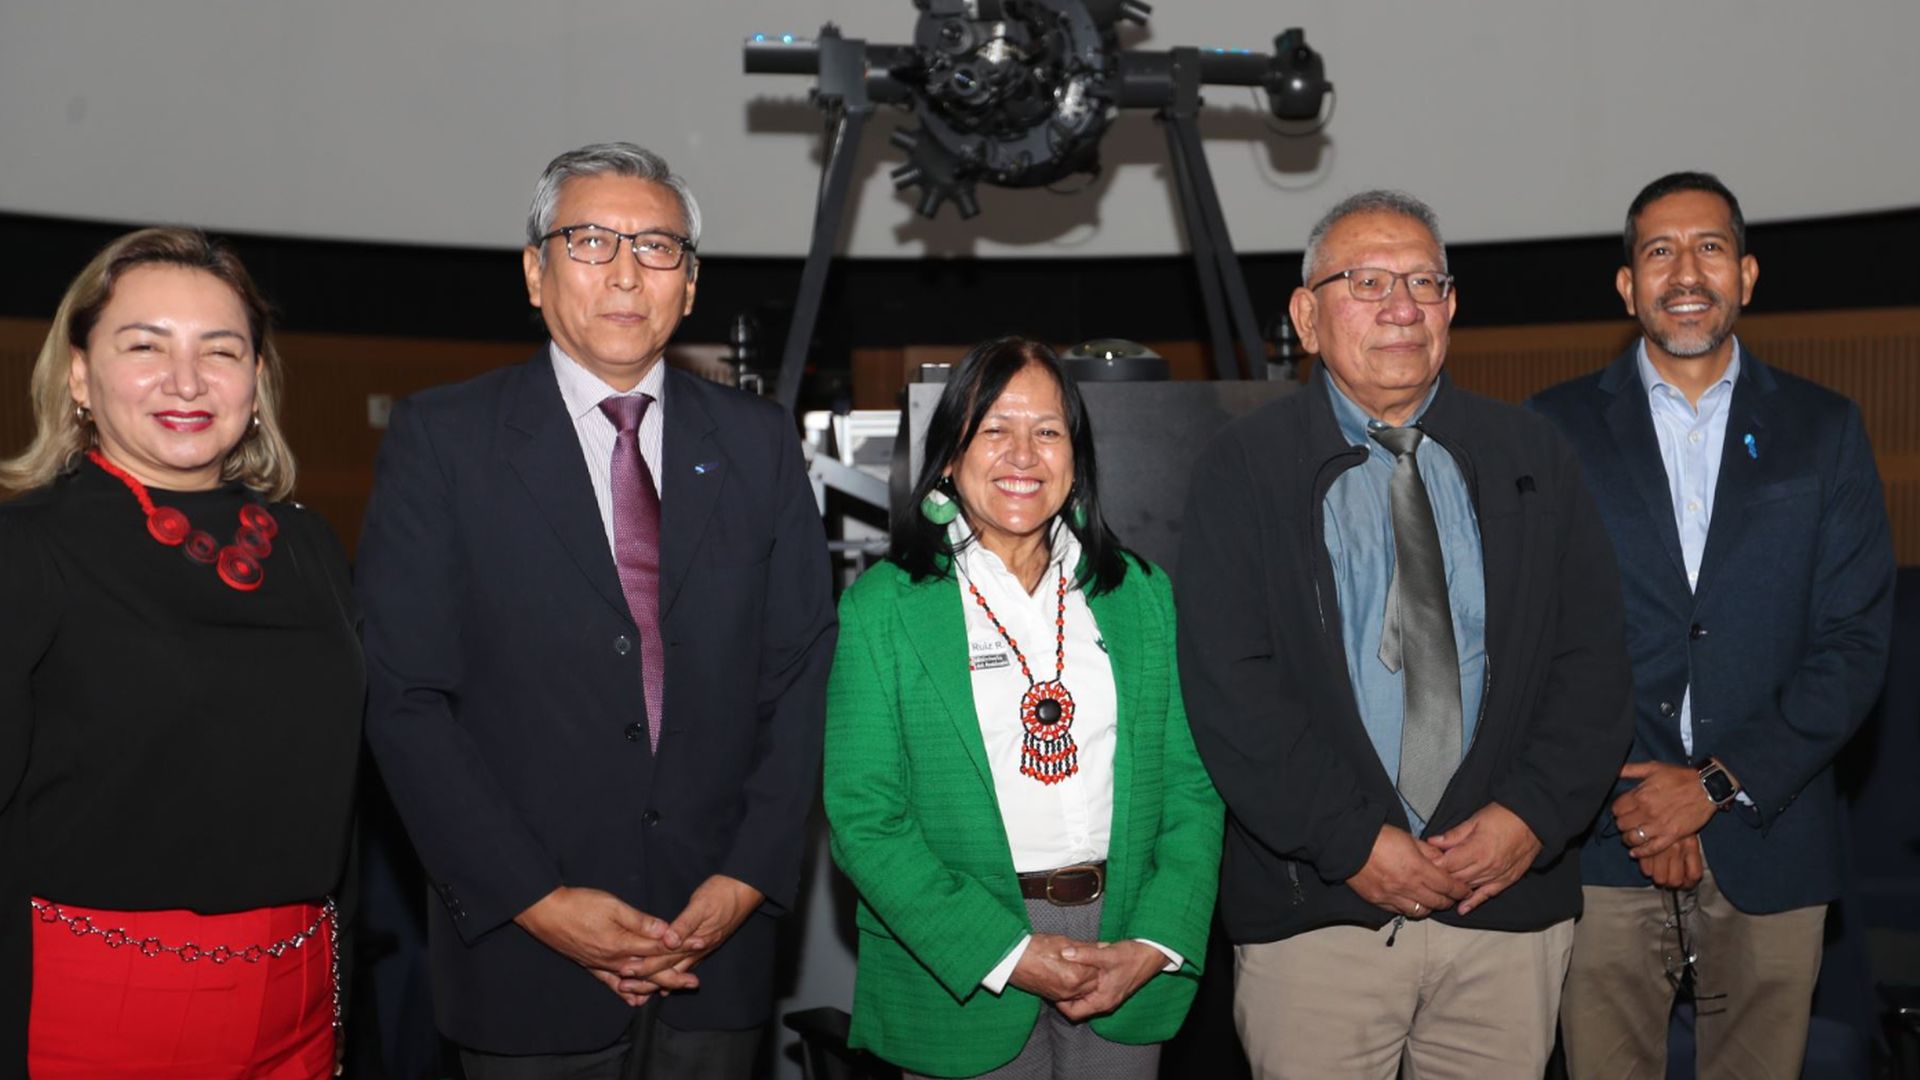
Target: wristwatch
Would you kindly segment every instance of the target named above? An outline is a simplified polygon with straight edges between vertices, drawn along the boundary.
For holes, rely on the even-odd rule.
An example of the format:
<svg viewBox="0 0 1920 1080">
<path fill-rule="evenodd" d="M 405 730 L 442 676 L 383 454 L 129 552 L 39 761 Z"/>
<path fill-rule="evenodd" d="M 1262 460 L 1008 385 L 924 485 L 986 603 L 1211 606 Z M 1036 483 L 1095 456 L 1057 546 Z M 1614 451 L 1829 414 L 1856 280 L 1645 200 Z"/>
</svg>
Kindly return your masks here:
<svg viewBox="0 0 1920 1080">
<path fill-rule="evenodd" d="M 1700 782 L 1708 798 L 1718 810 L 1725 811 L 1730 807 L 1740 790 L 1732 776 L 1716 758 L 1709 758 L 1697 766 Z"/>
</svg>

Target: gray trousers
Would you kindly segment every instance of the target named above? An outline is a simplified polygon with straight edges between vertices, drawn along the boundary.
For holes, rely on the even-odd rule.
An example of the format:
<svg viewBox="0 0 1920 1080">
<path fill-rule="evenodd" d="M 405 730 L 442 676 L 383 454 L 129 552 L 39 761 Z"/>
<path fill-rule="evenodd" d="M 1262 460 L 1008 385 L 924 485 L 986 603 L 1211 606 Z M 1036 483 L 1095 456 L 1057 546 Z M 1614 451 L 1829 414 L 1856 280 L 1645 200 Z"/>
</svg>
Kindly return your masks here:
<svg viewBox="0 0 1920 1080">
<path fill-rule="evenodd" d="M 1043 1003 L 1041 1014 L 1020 1053 L 1005 1065 L 980 1075 L 983 1080 L 1153 1080 L 1158 1074 L 1160 1045 L 1137 1046 L 1112 1042 L 1096 1034 L 1088 1024 L 1069 1021 L 1049 1003 Z M 1042 900 L 1027 900 L 1027 908 L 1036 933 L 1050 933 L 1097 942 L 1103 901 L 1064 908 Z M 903 1071 L 903 1080 L 923 1080 L 922 1075 Z"/>
</svg>

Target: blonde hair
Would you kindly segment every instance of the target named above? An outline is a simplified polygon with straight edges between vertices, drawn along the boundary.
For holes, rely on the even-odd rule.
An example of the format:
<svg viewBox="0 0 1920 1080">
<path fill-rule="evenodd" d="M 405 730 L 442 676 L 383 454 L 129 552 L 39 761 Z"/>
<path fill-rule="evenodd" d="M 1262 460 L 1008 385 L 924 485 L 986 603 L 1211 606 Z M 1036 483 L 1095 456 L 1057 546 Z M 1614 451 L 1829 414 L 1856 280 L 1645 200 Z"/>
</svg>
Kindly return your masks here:
<svg viewBox="0 0 1920 1080">
<path fill-rule="evenodd" d="M 284 384 L 283 365 L 272 341 L 269 306 L 240 260 L 229 248 L 192 228 L 146 228 L 117 238 L 92 259 L 71 284 L 60 303 L 33 370 L 30 385 L 36 433 L 25 451 L 0 462 L 0 489 L 15 494 L 45 486 L 76 467 L 94 438 L 71 396 L 69 385 L 73 349 L 83 350 L 121 275 L 142 265 L 174 265 L 207 272 L 231 288 L 247 312 L 252 345 L 259 365 L 255 391 L 257 425 L 228 452 L 222 466 L 222 479 L 239 482 L 278 501 L 292 494 L 296 470 L 293 454 L 282 433 L 278 412 Z"/>
</svg>

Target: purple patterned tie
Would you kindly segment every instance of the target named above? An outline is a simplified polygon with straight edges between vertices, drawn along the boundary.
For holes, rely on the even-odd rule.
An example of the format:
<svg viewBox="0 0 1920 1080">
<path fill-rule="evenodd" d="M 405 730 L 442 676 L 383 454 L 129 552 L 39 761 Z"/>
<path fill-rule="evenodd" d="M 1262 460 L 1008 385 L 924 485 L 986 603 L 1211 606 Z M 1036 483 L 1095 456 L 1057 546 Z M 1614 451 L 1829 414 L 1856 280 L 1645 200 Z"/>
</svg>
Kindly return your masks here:
<svg viewBox="0 0 1920 1080">
<path fill-rule="evenodd" d="M 660 540 L 660 503 L 651 472 L 639 450 L 638 429 L 645 412 L 654 400 L 650 395 L 610 396 L 599 403 L 599 408 L 618 430 L 611 461 L 611 488 L 614 530 L 613 552 L 622 589 L 640 637 L 642 677 L 650 746 L 657 751 L 663 706 L 664 656 L 659 620 Z"/>
</svg>

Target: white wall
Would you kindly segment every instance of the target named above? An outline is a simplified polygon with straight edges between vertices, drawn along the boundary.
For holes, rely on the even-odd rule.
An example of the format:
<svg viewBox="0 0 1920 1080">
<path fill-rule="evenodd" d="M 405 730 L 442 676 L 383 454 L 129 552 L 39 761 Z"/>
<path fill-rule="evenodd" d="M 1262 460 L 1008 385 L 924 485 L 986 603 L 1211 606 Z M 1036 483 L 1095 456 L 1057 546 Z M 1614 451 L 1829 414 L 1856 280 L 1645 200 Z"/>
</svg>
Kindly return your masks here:
<svg viewBox="0 0 1920 1080">
<path fill-rule="evenodd" d="M 531 182 L 552 153 L 598 138 L 631 138 L 659 149 L 694 180 L 709 216 L 708 253 L 796 256 L 806 248 L 818 164 L 818 114 L 803 102 L 809 79 L 741 74 L 740 40 L 755 29 L 812 33 L 827 19 L 870 41 L 907 41 L 916 15 L 909 0 L 6 0 L 0 7 L 0 210 L 127 221 L 180 220 L 261 233 L 491 246 L 516 245 Z M 1212 92 L 1207 146 L 1236 242 L 1243 251 L 1297 249 L 1314 215 L 1341 194 L 1372 185 L 1405 186 L 1435 203 L 1452 240 L 1525 238 L 1613 231 L 1632 192 L 1658 173 L 1687 166 L 1719 170 L 1758 221 L 1907 206 L 1920 200 L 1920 143 L 1910 109 L 1920 101 L 1920 5 L 1907 0 L 1481 1 L 1476 3 L 1160 0 L 1144 48 L 1193 44 L 1267 48 L 1280 28 L 1304 25 L 1341 93 L 1324 141 L 1290 142 L 1272 136 L 1247 89 Z M 1107 143 L 1110 173 L 1084 196 L 985 191 L 986 214 L 970 226 L 918 220 L 884 175 L 900 155 L 882 144 L 895 118 L 884 113 L 870 138 L 849 250 L 871 256 L 935 253 L 1110 255 L 1180 251 L 1159 131 L 1144 116 L 1127 117 Z"/>
</svg>

